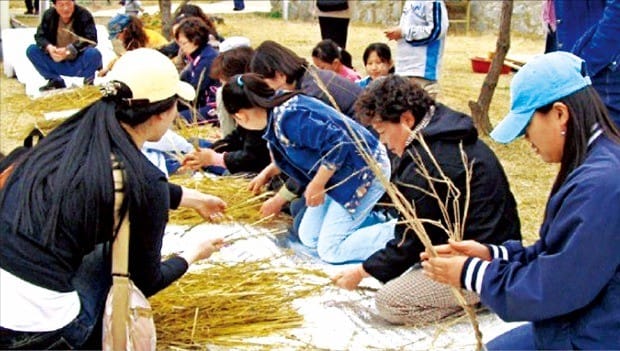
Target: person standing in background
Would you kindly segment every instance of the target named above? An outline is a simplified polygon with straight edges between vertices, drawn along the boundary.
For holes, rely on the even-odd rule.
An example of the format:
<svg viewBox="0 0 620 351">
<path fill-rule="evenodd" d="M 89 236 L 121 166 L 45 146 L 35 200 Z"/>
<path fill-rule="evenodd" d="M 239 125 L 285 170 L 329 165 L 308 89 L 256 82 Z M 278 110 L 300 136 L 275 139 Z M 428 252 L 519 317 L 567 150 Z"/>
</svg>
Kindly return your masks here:
<svg viewBox="0 0 620 351">
<path fill-rule="evenodd" d="M 245 6 L 244 4 L 244 0 L 234 0 L 234 6 L 233 11 L 240 11 L 244 10 Z"/>
<path fill-rule="evenodd" d="M 592 80 L 592 85 L 596 89 L 607 108 L 610 116 L 617 126 L 620 127 L 620 26 L 617 20 L 620 16 L 620 0 L 587 0 L 579 1 L 557 0 L 545 0 L 543 7 L 543 20 L 548 30 L 545 53 L 556 51 L 568 51 L 584 59 L 587 71 Z"/>
<path fill-rule="evenodd" d="M 395 74 L 407 77 L 412 81 L 420 85 L 435 99 L 440 91 L 438 82 L 441 66 L 446 35 L 449 24 L 447 9 L 443 0 L 426 1 L 422 0 L 407 0 L 404 5 L 399 25 L 386 30 L 385 34 L 388 39 L 397 41 L 395 60 Z"/>
<path fill-rule="evenodd" d="M 34 6 L 32 0 L 25 0 L 24 2 L 26 6 L 27 10 L 24 14 L 29 15 L 38 15 L 39 11 L 39 0 L 34 0 Z"/>
<path fill-rule="evenodd" d="M 143 12 L 144 10 L 142 7 L 141 2 L 138 0 L 126 0 L 124 5 L 125 9 L 125 14 L 127 15 L 138 16 L 140 12 Z"/>
<path fill-rule="evenodd" d="M 317 0 L 316 3 L 317 16 L 318 16 L 322 40 L 331 39 L 339 45 L 342 49 L 346 49 L 346 45 L 348 32 L 348 27 L 351 15 L 351 2 L 347 0 Z"/>
</svg>

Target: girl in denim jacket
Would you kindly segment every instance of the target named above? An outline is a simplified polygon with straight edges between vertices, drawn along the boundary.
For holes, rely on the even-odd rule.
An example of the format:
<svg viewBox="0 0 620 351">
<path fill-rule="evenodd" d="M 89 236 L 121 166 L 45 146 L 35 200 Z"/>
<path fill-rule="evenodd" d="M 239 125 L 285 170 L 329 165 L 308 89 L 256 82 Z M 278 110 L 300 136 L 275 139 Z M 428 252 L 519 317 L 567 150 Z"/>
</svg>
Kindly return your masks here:
<svg viewBox="0 0 620 351">
<path fill-rule="evenodd" d="M 384 175 L 389 178 L 390 170 L 389 161 L 385 148 L 366 128 L 317 99 L 294 92 L 278 94 L 266 84 L 260 75 L 246 74 L 232 77 L 223 88 L 223 101 L 226 109 L 239 125 L 251 130 L 265 130 L 263 137 L 267 140 L 273 162 L 261 173 L 267 177 L 282 172 L 296 180 L 306 189 L 304 194 L 308 208 L 301 221 L 299 232 L 300 241 L 306 246 L 316 249 L 320 259 L 330 263 L 339 263 L 363 260 L 387 242 L 392 236 L 391 227 L 379 219 L 372 225 L 359 229 L 385 190 L 363 159 L 358 148 L 362 148 L 382 165 Z"/>
</svg>

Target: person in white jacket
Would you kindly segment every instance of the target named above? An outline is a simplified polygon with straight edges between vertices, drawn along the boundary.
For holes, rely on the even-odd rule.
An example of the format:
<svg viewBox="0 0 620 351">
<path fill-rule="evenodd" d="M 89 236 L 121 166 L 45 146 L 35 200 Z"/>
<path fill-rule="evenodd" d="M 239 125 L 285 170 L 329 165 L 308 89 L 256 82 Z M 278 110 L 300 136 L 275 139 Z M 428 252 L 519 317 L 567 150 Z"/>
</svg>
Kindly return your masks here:
<svg viewBox="0 0 620 351">
<path fill-rule="evenodd" d="M 388 39 L 397 41 L 395 60 L 395 74 L 407 77 L 414 82 L 420 85 L 435 99 L 439 92 L 439 78 L 446 36 L 449 24 L 447 9 L 443 0 L 407 0 L 404 5 L 399 25 L 385 30 L 385 34 Z"/>
</svg>

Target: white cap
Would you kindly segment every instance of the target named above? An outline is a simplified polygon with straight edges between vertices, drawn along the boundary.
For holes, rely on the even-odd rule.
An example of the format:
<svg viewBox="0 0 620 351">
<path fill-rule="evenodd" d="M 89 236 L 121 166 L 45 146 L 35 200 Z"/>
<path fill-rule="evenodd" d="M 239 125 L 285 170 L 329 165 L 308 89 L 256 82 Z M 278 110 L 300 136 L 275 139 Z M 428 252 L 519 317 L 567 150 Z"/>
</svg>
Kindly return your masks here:
<svg viewBox="0 0 620 351">
<path fill-rule="evenodd" d="M 229 37 L 227 38 L 219 44 L 219 52 L 222 53 L 229 50 L 240 47 L 250 47 L 250 41 L 251 40 L 246 37 L 238 36 L 232 36 L 234 37 Z"/>
<path fill-rule="evenodd" d="M 192 101 L 196 94 L 194 88 L 189 84 L 180 80 L 179 75 L 173 63 L 164 55 L 154 49 L 144 48 L 139 48 L 125 53 L 117 60 L 109 74 L 109 79 L 124 83 L 129 87 L 132 93 L 132 99 L 145 99 L 152 103 L 164 100 L 176 95 L 185 100 Z"/>
</svg>

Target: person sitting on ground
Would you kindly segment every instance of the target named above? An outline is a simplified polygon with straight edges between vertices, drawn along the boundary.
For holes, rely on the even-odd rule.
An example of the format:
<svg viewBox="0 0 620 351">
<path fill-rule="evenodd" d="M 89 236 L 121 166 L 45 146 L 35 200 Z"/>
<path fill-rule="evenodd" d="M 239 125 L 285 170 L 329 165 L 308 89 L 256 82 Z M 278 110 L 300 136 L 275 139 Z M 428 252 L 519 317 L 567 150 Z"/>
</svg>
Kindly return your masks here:
<svg viewBox="0 0 620 351">
<path fill-rule="evenodd" d="M 511 110 L 491 133 L 491 137 L 500 143 L 508 143 L 523 135 L 538 155 L 547 163 L 559 163 L 559 170 L 548 198 L 538 239 L 533 245 L 525 247 L 520 242 L 507 241 L 501 245 L 486 245 L 470 240 L 435 247 L 439 257 L 422 254 L 424 274 L 434 281 L 480 294 L 481 302 L 505 321 L 529 321 L 498 336 L 486 345 L 487 350 L 616 350 L 620 348 L 620 256 L 617 251 L 620 244 L 620 181 L 620 134 L 591 80 L 584 60 L 570 53 L 559 51 L 535 57 L 526 63 L 511 80 Z"/>
<path fill-rule="evenodd" d="M 356 84 L 332 71 L 319 69 L 309 64 L 307 60 L 299 56 L 288 48 L 274 41 L 268 40 L 262 43 L 255 49 L 255 53 L 250 65 L 251 71 L 263 76 L 265 81 L 272 89 L 277 90 L 291 91 L 298 90 L 307 95 L 314 97 L 335 108 L 349 117 L 355 118 L 354 104 L 362 89 Z M 264 203 L 261 209 L 261 215 L 266 216 L 278 214 L 285 205 L 304 192 L 294 180 L 288 180 L 278 193 Z M 254 179 L 252 189 L 259 192 L 269 181 L 272 167 L 268 167 Z M 332 98 L 337 106 L 332 106 Z"/>
<path fill-rule="evenodd" d="M 212 78 L 219 79 L 221 85 L 216 92 L 216 115 L 217 113 L 220 129 L 221 137 L 225 138 L 233 132 L 237 126 L 236 122 L 228 113 L 223 105 L 221 93 L 222 87 L 230 77 L 234 75 L 249 72 L 249 66 L 254 53 L 254 49 L 251 54 L 249 63 L 245 61 L 247 50 L 243 49 L 236 52 L 241 55 L 234 55 L 230 54 L 221 56 L 218 60 L 216 56 L 216 62 L 212 66 L 211 74 Z M 251 48 L 250 40 L 246 37 L 240 36 L 232 36 L 222 41 L 219 50 L 220 55 L 230 50 L 244 47 Z M 240 65 L 245 65 L 242 72 Z M 231 62 L 224 62 L 230 60 Z"/>
<path fill-rule="evenodd" d="M 351 55 L 345 50 L 341 48 L 332 39 L 326 39 L 319 42 L 312 50 L 312 56 L 314 65 L 321 69 L 334 71 L 337 74 L 354 82 L 362 78 L 360 76 L 353 68 Z"/>
<path fill-rule="evenodd" d="M 195 104 L 196 111 L 189 109 L 185 106 L 180 106 L 181 115 L 188 123 L 207 121 L 217 122 L 217 118 L 214 118 L 209 112 L 215 108 L 215 91 L 219 85 L 218 81 L 211 78 L 210 73 L 212 62 L 218 54 L 217 50 L 209 44 L 210 29 L 201 18 L 194 17 L 190 17 L 181 21 L 175 32 L 175 38 L 179 45 L 188 62 L 180 74 L 181 80 L 188 82 L 197 90 L 197 100 Z"/>
<path fill-rule="evenodd" d="M 108 31 L 110 40 L 117 39 L 121 41 L 124 50 L 128 51 L 144 47 L 156 49 L 168 43 L 163 35 L 151 29 L 144 28 L 142 21 L 137 17 L 124 14 L 118 14 L 108 22 Z M 110 62 L 105 68 L 99 71 L 98 76 L 103 77 L 111 70 L 117 59 Z M 121 51 L 120 55 L 124 54 Z"/>
<path fill-rule="evenodd" d="M 405 77 L 391 75 L 372 82 L 356 102 L 356 110 L 360 118 L 372 126 L 395 156 L 391 181 L 414 206 L 418 218 L 439 223 L 425 222 L 424 227 L 431 241 L 436 244 L 447 242 L 448 236 L 441 226 L 448 228 L 456 218 L 453 214 L 455 210 L 445 185 L 434 180 L 431 185 L 438 191 L 439 200 L 430 195 L 431 183 L 421 173 L 417 157 L 428 170 L 432 179 L 441 179 L 440 170 L 460 190 L 459 209 L 462 217 L 467 186 L 470 188 L 468 211 L 464 226 L 464 238 L 492 244 L 497 244 L 509 239 L 521 240 L 520 224 L 515 201 L 506 176 L 500 163 L 491 149 L 479 138 L 471 118 L 434 101 L 425 90 Z M 449 288 L 424 277 L 418 264 L 424 247 L 420 239 L 402 222 L 403 218 L 397 213 L 393 215 L 400 223 L 393 221 L 389 231 L 394 235 L 386 246 L 374 253 L 360 265 L 348 269 L 332 277 L 337 286 L 348 289 L 355 289 L 364 277 L 372 276 L 386 284 L 376 293 L 375 302 L 379 315 L 394 324 L 412 324 L 434 322 L 462 310 Z M 462 161 L 461 146 L 469 161 L 473 164 L 471 180 L 467 185 L 465 167 Z M 450 204 L 447 209 L 451 220 L 444 219 L 438 201 Z M 469 304 L 478 303 L 477 294 L 470 293 L 465 296 Z M 432 160 L 416 136 L 423 138 L 436 162 Z M 385 207 L 389 211 L 394 207 Z M 388 199 L 382 203 L 392 202 Z"/>
<path fill-rule="evenodd" d="M 318 69 L 309 64 L 307 60 L 299 56 L 290 49 L 274 41 L 266 40 L 257 47 L 250 66 L 252 72 L 262 75 L 273 90 L 299 90 L 305 94 L 319 99 L 350 117 L 355 118 L 354 104 L 362 89 L 352 82 L 338 75 L 333 71 Z M 332 96 L 337 106 L 333 106 L 328 95 Z M 324 85 L 327 91 L 321 90 Z"/>
<path fill-rule="evenodd" d="M 385 176 L 389 176 L 390 166 L 385 147 L 363 126 L 315 98 L 294 92 L 277 93 L 256 73 L 233 76 L 224 86 L 222 95 L 225 107 L 242 127 L 252 130 L 266 130 L 263 137 L 267 140 L 273 159 L 272 176 L 282 171 L 303 186 L 307 209 L 302 218 L 299 230 L 299 238 L 304 245 L 317 251 L 319 258 L 328 263 L 339 263 L 362 260 L 384 244 L 392 234 L 379 235 L 371 228 L 361 228 L 364 221 L 385 190 L 377 178 L 369 168 L 355 145 L 358 139 L 361 148 L 378 162 Z"/>
<path fill-rule="evenodd" d="M 209 42 L 213 48 L 217 48 L 224 39 L 218 32 L 214 20 L 203 11 L 201 7 L 191 4 L 185 4 L 176 9 L 176 16 L 172 24 L 171 32 L 174 37 L 180 22 L 185 19 L 191 17 L 201 18 L 209 29 L 210 36 L 209 37 Z M 174 40 L 159 49 L 160 52 L 171 58 L 179 56 L 180 48 L 176 40 Z"/>
<path fill-rule="evenodd" d="M 360 87 L 365 88 L 374 80 L 394 72 L 394 67 L 390 48 L 386 43 L 375 43 L 369 44 L 362 54 L 363 62 L 368 76 L 356 82 Z"/>
<path fill-rule="evenodd" d="M 175 67 L 167 57 L 152 49 L 141 48 L 126 53 L 110 73 L 110 82 L 106 84 L 104 96 L 75 114 L 52 131 L 33 148 L 14 169 L 0 195 L 0 349 L 101 349 L 101 323 L 106 297 L 112 282 L 110 245 L 114 239 L 114 189 L 112 156 L 118 161 L 123 171 L 124 204 L 119 217 L 128 214 L 130 235 L 128 269 L 134 283 L 148 297 L 168 286 L 184 274 L 192 263 L 208 257 L 223 245 L 222 238 L 207 238 L 187 246 L 184 252 L 162 260 L 161 248 L 169 210 L 181 205 L 196 208 L 204 218 L 220 217 L 226 205 L 221 199 L 192 190 L 169 184 L 164 175 L 145 158 L 140 150 L 144 141 L 157 141 L 171 125 L 177 113 L 177 98 L 192 100 L 194 92 L 190 85 L 180 81 Z"/>
<path fill-rule="evenodd" d="M 41 22 L 38 27 L 35 36 L 36 43 L 29 46 L 25 52 L 37 71 L 49 82 L 38 90 L 47 91 L 67 87 L 61 75 L 83 77 L 86 85 L 93 84 L 96 71 L 102 67 L 102 55 L 95 47 L 97 43 L 97 32 L 93 17 L 87 9 L 75 4 L 74 0 L 52 0 L 54 7 L 49 9 L 43 14 Z"/>
<path fill-rule="evenodd" d="M 271 160 L 266 140 L 262 139 L 266 130 L 253 130 L 237 125 L 233 132 L 221 139 L 216 141 L 208 148 L 201 148 L 190 153 L 186 156 L 182 163 L 187 168 L 195 170 L 210 166 L 217 166 L 224 167 L 230 174 L 241 173 L 258 173 L 270 164 Z M 254 52 L 251 47 L 239 47 L 227 51 L 218 55 L 214 61 L 212 68 L 218 79 L 224 84 L 233 76 L 247 72 Z M 227 114 L 226 118 L 232 118 Z"/>
</svg>

